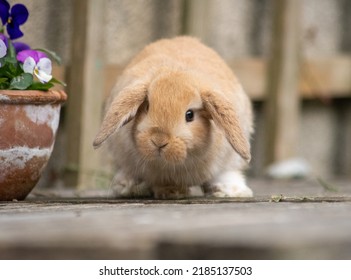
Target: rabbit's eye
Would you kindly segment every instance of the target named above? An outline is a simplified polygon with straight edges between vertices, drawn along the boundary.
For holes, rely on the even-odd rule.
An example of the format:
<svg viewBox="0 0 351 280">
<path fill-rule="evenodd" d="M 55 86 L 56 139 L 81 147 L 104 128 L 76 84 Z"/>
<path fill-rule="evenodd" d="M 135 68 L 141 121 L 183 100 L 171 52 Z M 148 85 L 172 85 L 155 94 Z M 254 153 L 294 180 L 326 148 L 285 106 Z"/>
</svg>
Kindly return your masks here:
<svg viewBox="0 0 351 280">
<path fill-rule="evenodd" d="M 194 114 L 193 110 L 188 110 L 185 115 L 186 121 L 189 122 L 193 121 L 194 119 Z"/>
</svg>

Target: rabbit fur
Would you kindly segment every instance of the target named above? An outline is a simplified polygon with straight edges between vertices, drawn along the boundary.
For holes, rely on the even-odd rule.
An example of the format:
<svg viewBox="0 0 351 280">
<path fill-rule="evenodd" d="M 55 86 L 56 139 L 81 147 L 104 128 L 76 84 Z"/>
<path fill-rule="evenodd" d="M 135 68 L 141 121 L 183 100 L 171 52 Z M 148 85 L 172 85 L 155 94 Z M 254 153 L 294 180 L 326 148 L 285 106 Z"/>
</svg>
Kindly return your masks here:
<svg viewBox="0 0 351 280">
<path fill-rule="evenodd" d="M 200 186 L 205 195 L 220 197 L 251 197 L 253 192 L 247 186 L 242 171 L 250 160 L 250 136 L 253 131 L 253 119 L 251 103 L 231 70 L 215 51 L 202 44 L 199 40 L 189 37 L 177 37 L 172 39 L 163 39 L 146 46 L 128 65 L 118 80 L 108 100 L 106 113 L 93 144 L 96 149 L 107 140 L 109 153 L 113 156 L 113 164 L 116 171 L 112 184 L 117 196 L 131 197 L 153 195 L 156 199 L 182 198 L 191 195 L 191 187 Z"/>
</svg>

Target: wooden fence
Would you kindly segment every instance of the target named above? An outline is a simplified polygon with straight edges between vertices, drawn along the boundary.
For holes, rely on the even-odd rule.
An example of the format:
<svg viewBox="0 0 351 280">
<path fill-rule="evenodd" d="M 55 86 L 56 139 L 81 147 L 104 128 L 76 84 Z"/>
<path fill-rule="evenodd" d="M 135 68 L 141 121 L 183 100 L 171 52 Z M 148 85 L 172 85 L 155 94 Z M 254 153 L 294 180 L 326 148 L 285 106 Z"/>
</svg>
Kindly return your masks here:
<svg viewBox="0 0 351 280">
<path fill-rule="evenodd" d="M 258 102 L 265 101 L 266 109 L 267 135 L 266 158 L 268 163 L 294 156 L 297 130 L 299 118 L 299 99 L 321 99 L 351 97 L 351 56 L 338 56 L 315 60 L 305 60 L 300 56 L 299 35 L 300 0 L 274 0 L 273 21 L 274 35 L 271 42 L 271 60 L 267 61 L 262 58 L 243 58 L 228 62 L 242 83 L 244 88 L 253 100 Z M 98 31 L 101 27 L 105 1 L 85 0 L 74 0 L 74 6 L 73 17 L 72 58 L 70 67 L 59 67 L 54 69 L 55 75 L 62 78 L 68 82 L 69 101 L 66 112 L 68 121 L 66 125 L 67 143 L 67 166 L 76 166 L 75 170 L 67 173 L 66 177 L 69 185 L 75 185 L 79 187 L 90 187 L 91 181 L 90 177 L 86 175 L 88 170 L 101 170 L 101 153 L 93 150 L 92 142 L 100 124 L 102 114 L 103 102 L 122 71 L 124 65 L 116 65 L 106 64 L 102 53 L 98 51 L 98 43 L 100 50 L 103 39 Z M 186 5 L 189 9 L 185 15 L 190 19 L 196 14 L 206 13 L 206 6 L 198 9 L 189 8 L 189 5 L 198 5 L 199 1 L 185 0 Z M 200 33 L 205 31 L 200 28 Z"/>
</svg>

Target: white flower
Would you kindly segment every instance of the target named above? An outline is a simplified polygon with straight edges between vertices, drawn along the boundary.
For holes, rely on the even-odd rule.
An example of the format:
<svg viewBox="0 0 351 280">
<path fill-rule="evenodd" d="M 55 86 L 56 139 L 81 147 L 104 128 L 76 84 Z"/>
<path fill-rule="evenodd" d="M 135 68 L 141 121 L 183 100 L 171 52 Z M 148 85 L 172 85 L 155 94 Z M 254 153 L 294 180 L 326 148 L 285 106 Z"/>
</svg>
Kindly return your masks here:
<svg viewBox="0 0 351 280">
<path fill-rule="evenodd" d="M 7 52 L 7 48 L 5 43 L 4 41 L 0 39 L 0 58 L 4 57 L 5 56 Z M 1 64 L 0 62 L 0 66 L 1 68 Z"/>
<path fill-rule="evenodd" d="M 29 56 L 25 59 L 25 60 L 23 64 L 23 69 L 25 73 L 29 73 L 34 75 L 41 81 L 39 82 L 45 83 L 49 82 L 52 78 L 52 64 L 50 59 L 49 58 L 43 57 L 39 59 L 38 63 L 37 64 L 33 57 Z"/>
</svg>

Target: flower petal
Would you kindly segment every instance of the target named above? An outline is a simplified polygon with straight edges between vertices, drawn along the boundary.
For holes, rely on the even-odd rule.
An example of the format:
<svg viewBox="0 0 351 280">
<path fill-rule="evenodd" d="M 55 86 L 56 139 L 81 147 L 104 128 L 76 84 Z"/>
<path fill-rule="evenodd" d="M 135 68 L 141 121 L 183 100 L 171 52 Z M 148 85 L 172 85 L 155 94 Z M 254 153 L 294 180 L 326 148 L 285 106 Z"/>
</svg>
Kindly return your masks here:
<svg viewBox="0 0 351 280">
<path fill-rule="evenodd" d="M 35 63 L 38 63 L 40 58 L 45 57 L 45 54 L 44 54 L 38 51 L 32 50 L 28 49 L 30 50 L 26 50 L 20 51 L 17 55 L 17 60 L 23 63 L 28 57 L 32 57 L 34 59 Z"/>
<path fill-rule="evenodd" d="M 24 50 L 29 50 L 30 48 L 30 46 L 25 43 L 21 42 L 13 42 L 13 45 L 16 51 L 16 53 L 18 53 Z"/>
<path fill-rule="evenodd" d="M 0 58 L 4 57 L 5 56 L 7 52 L 7 48 L 5 43 L 4 41 L 0 39 Z"/>
<path fill-rule="evenodd" d="M 6 24 L 7 31 L 11 40 L 17 39 L 23 36 L 23 32 L 20 30 L 19 25 L 14 22 L 13 22 Z"/>
<path fill-rule="evenodd" d="M 5 0 L 0 0 L 0 17 L 3 25 L 5 25 L 7 22 L 9 15 L 10 4 Z"/>
<path fill-rule="evenodd" d="M 26 50 L 22 51 L 18 53 L 17 54 L 16 59 L 17 57 L 17 60 L 23 63 L 24 63 L 24 62 L 27 58 L 32 56 L 32 51 L 30 50 Z"/>
<path fill-rule="evenodd" d="M 4 35 L 0 33 L 0 40 L 4 41 L 4 42 L 7 48 L 8 46 L 8 38 Z"/>
<path fill-rule="evenodd" d="M 49 82 L 52 78 L 52 75 L 50 75 L 41 70 L 40 70 L 37 68 L 35 68 L 34 72 L 35 76 L 39 79 L 41 83 L 45 83 Z"/>
<path fill-rule="evenodd" d="M 41 58 L 47 58 L 47 56 L 44 52 L 38 51 L 36 51 L 38 60 L 37 63 L 38 63 Z"/>
<path fill-rule="evenodd" d="M 36 64 L 35 60 L 31 57 L 30 56 L 26 58 L 23 64 L 23 69 L 25 73 L 28 73 L 33 74 Z"/>
<path fill-rule="evenodd" d="M 52 71 L 52 63 L 50 59 L 45 57 L 43 58 L 41 58 L 37 64 L 37 66 L 39 71 L 42 71 L 47 74 L 50 75 Z"/>
<path fill-rule="evenodd" d="M 12 21 L 18 25 L 22 25 L 23 24 L 27 21 L 29 14 L 29 13 L 25 5 L 21 4 L 15 4 L 11 9 L 11 13 Z"/>
</svg>

